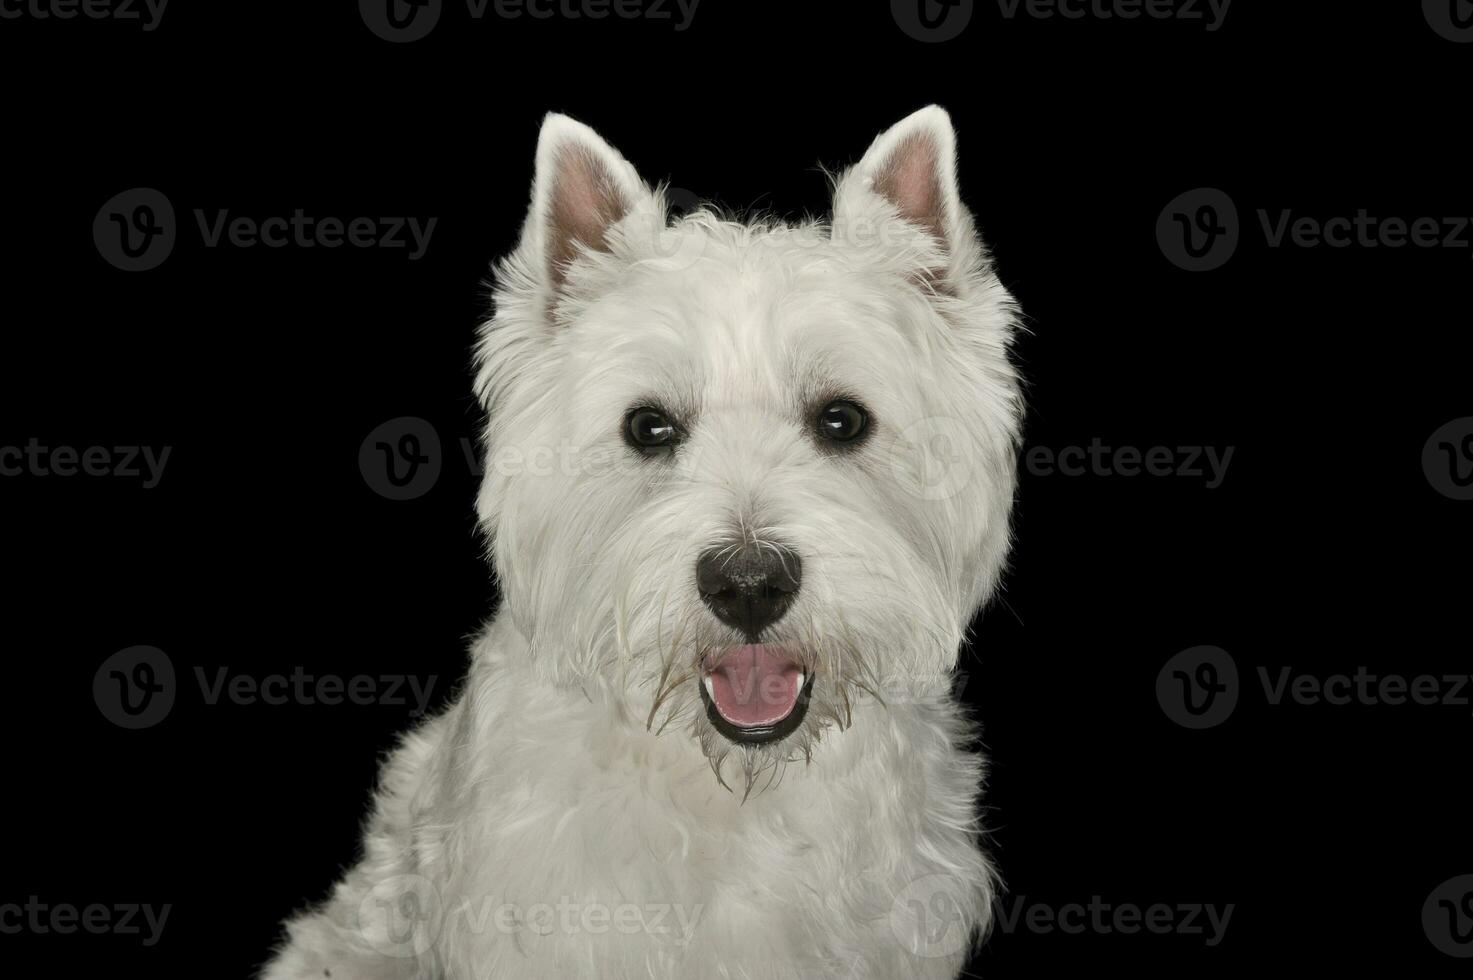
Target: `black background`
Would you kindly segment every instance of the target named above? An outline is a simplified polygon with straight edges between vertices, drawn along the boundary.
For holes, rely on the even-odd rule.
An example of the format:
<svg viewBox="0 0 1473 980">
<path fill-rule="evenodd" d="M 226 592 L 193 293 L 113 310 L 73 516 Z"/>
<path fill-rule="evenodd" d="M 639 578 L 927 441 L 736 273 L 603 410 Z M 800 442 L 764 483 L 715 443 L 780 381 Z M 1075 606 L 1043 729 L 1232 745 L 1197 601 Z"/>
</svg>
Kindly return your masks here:
<svg viewBox="0 0 1473 980">
<path fill-rule="evenodd" d="M 353 857 L 379 754 L 412 722 L 406 706 L 205 704 L 193 671 L 433 676 L 439 705 L 464 669 L 465 642 L 496 601 L 471 513 L 475 479 L 459 447 L 480 425 L 467 367 L 489 262 L 512 246 L 524 212 L 539 117 L 560 109 L 594 126 L 649 177 L 724 203 L 798 216 L 828 206 L 823 165 L 852 163 L 878 131 L 926 102 L 945 104 L 958 127 L 962 191 L 1031 325 L 1017 352 L 1029 381 L 1028 446 L 1235 447 L 1221 487 L 1190 477 L 1023 475 L 1012 569 L 962 662 L 994 768 L 985 801 L 1011 903 L 1234 904 L 1224 938 L 998 930 L 971 968 L 985 977 L 1072 975 L 1119 967 L 1139 976 L 1236 976 L 1265 963 L 1344 973 L 1395 964 L 1416 977 L 1467 975 L 1467 963 L 1437 951 L 1422 930 L 1421 904 L 1439 883 L 1473 870 L 1467 803 L 1472 706 L 1268 704 L 1256 671 L 1467 674 L 1470 507 L 1435 491 L 1421 468 L 1425 441 L 1470 409 L 1468 295 L 1470 248 L 1269 248 L 1257 214 L 1465 217 L 1473 213 L 1465 145 L 1472 47 L 1439 37 L 1418 4 L 1234 3 L 1218 31 L 1190 21 L 1007 18 L 984 2 L 958 39 L 928 44 L 906 34 L 885 3 L 783 4 L 704 0 L 686 31 L 667 22 L 473 19 L 453 0 L 428 38 L 391 44 L 369 32 L 354 4 L 175 3 L 153 32 L 122 21 L 0 19 L 6 176 L 0 445 L 173 447 L 158 487 L 119 477 L 0 477 L 0 545 L 6 558 L 5 803 L 0 902 L 172 904 L 160 942 L 123 935 L 0 934 L 6 962 L 32 958 L 52 975 L 247 976 L 265 957 L 282 917 L 325 892 Z M 383 248 L 204 248 L 195 209 L 251 216 L 437 217 L 425 258 Z M 93 701 L 92 676 L 111 653 L 143 643 L 168 652 L 181 687 L 169 717 L 141 732 L 111 725 Z M 174 204 L 179 241 L 158 269 L 124 273 L 102 259 L 91 225 L 108 198 L 134 187 L 157 187 Z M 1157 246 L 1156 219 L 1176 195 L 1221 187 L 1238 205 L 1242 240 L 1229 262 L 1213 272 L 1183 272 Z M 1230 651 L 1242 676 L 1236 712 L 1201 732 L 1175 725 L 1157 701 L 1156 677 L 1171 656 L 1204 643 Z M 356 460 L 368 432 L 400 415 L 428 420 L 444 444 L 440 479 L 418 499 L 392 502 L 369 489 Z"/>
</svg>

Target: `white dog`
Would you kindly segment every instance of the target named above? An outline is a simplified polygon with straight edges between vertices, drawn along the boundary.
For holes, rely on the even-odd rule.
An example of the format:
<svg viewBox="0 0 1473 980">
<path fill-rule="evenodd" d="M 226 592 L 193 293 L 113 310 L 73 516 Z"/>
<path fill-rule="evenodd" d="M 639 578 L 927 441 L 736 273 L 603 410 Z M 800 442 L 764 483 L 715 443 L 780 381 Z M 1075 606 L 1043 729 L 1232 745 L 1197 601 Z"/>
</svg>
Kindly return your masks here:
<svg viewBox="0 0 1473 980">
<path fill-rule="evenodd" d="M 496 269 L 495 313 L 477 344 L 478 389 L 488 415 L 486 476 L 477 504 L 505 601 L 474 646 L 469 676 L 454 704 L 408 737 L 386 765 L 359 862 L 324 905 L 290 922 L 288 942 L 262 974 L 269 980 L 479 980 L 483 978 L 743 980 L 954 977 L 989 920 L 996 876 L 982 850 L 975 803 L 983 770 L 949 680 L 969 621 L 995 586 L 1006 555 L 1020 418 L 1019 384 L 1007 352 L 1018 317 L 956 192 L 953 128 L 944 110 L 930 106 L 887 130 L 836 183 L 831 222 L 742 224 L 703 210 L 668 222 L 664 197 L 589 128 L 557 114 L 543 122 L 531 206 L 517 250 Z"/>
</svg>

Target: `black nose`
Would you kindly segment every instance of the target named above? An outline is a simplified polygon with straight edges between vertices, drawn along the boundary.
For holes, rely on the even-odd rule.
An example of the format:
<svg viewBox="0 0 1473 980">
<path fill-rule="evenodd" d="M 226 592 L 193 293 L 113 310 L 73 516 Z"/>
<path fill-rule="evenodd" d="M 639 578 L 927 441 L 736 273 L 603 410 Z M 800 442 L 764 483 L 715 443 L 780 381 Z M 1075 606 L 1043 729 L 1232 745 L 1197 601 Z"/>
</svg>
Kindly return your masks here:
<svg viewBox="0 0 1473 980">
<path fill-rule="evenodd" d="M 791 604 L 799 589 L 801 577 L 801 561 L 796 554 L 784 548 L 766 542 L 755 545 L 708 551 L 699 558 L 696 567 L 696 583 L 702 598 L 720 620 L 743 631 L 749 640 L 755 642 L 762 630 L 779 620 Z"/>
</svg>

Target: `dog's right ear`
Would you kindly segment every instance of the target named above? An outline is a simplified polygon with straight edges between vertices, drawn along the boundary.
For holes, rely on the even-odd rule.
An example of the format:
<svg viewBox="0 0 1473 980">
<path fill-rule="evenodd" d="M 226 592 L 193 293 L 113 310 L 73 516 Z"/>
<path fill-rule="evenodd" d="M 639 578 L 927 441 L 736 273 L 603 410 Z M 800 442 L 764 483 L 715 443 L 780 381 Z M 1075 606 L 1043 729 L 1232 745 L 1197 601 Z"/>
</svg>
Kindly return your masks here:
<svg viewBox="0 0 1473 980">
<path fill-rule="evenodd" d="M 544 118 L 538 141 L 532 203 L 523 229 L 520 247 L 527 255 L 535 276 L 555 294 L 564 284 L 569 264 L 584 251 L 609 252 L 609 230 L 638 207 L 653 203 L 653 195 L 631 164 L 592 129 L 562 114 L 550 113 Z"/>
</svg>

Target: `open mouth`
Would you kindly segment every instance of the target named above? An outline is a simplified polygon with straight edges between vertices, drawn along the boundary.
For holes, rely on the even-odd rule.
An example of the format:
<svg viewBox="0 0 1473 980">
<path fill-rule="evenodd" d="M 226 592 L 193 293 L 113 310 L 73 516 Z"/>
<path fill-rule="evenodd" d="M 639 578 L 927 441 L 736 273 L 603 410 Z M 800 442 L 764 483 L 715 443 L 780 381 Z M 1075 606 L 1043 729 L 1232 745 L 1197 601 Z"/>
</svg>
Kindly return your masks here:
<svg viewBox="0 0 1473 980">
<path fill-rule="evenodd" d="M 763 644 L 733 647 L 714 653 L 706 659 L 701 688 L 709 719 L 719 732 L 732 741 L 749 744 L 776 741 L 793 732 L 806 714 L 814 677 L 786 650 L 779 645 Z"/>
</svg>

